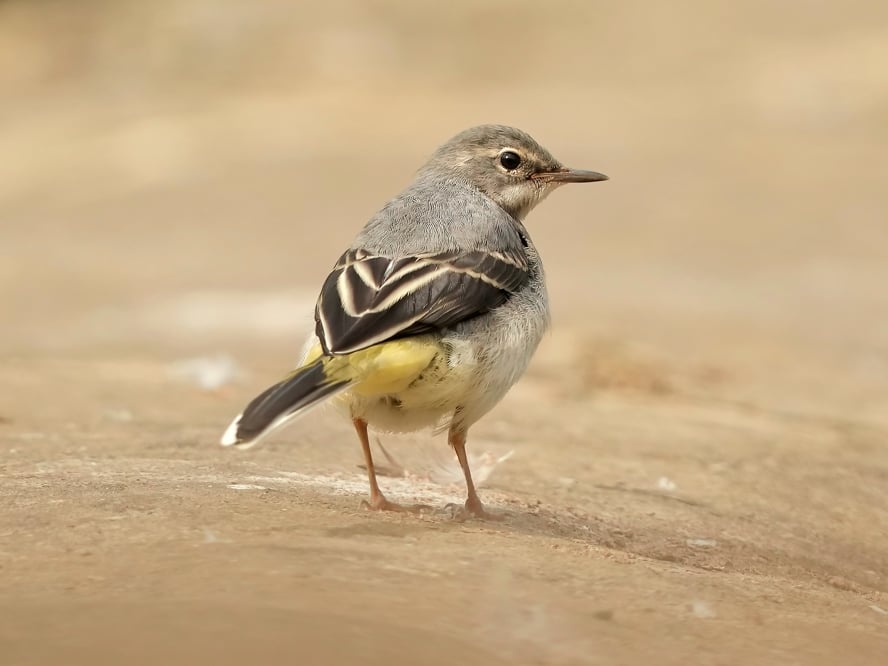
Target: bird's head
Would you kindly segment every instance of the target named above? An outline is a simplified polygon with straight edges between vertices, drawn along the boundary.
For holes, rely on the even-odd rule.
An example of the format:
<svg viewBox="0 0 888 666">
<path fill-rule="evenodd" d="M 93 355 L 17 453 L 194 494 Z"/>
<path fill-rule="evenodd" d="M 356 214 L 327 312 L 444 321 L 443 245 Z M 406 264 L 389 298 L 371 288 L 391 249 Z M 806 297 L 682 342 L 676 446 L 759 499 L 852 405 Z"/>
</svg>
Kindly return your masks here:
<svg viewBox="0 0 888 666">
<path fill-rule="evenodd" d="M 529 135 L 516 128 L 499 125 L 482 125 L 465 130 L 440 146 L 420 171 L 421 176 L 435 178 L 455 178 L 467 182 L 487 195 L 513 216 L 521 220 L 556 187 L 566 183 L 596 182 L 609 179 L 602 173 L 566 168 Z"/>
</svg>

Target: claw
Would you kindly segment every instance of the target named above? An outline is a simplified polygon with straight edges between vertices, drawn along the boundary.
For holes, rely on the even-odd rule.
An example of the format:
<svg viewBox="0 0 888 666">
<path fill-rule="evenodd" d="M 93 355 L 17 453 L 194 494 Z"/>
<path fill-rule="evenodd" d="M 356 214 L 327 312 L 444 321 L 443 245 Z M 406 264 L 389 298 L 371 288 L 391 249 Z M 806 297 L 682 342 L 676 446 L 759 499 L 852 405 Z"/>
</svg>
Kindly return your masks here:
<svg viewBox="0 0 888 666">
<path fill-rule="evenodd" d="M 441 513 L 443 513 L 456 522 L 464 522 L 470 518 L 474 518 L 488 521 L 497 522 L 505 520 L 505 515 L 489 513 L 480 502 L 471 502 L 467 500 L 464 506 L 456 503 L 449 503 L 442 508 Z"/>
</svg>

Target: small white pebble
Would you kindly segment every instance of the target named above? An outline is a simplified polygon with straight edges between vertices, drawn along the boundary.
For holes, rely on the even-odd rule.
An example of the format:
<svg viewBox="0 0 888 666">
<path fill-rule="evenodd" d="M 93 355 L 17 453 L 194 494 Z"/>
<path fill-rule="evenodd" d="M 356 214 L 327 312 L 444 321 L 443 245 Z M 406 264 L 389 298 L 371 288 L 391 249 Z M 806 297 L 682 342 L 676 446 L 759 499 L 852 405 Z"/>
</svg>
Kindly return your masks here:
<svg viewBox="0 0 888 666">
<path fill-rule="evenodd" d="M 886 610 L 878 606 L 873 604 L 874 605 L 869 605 L 869 608 L 878 613 L 884 615 L 888 615 L 888 610 Z"/>
<path fill-rule="evenodd" d="M 267 490 L 267 488 L 263 486 L 254 484 L 228 484 L 227 487 L 234 490 Z"/>
<path fill-rule="evenodd" d="M 123 423 L 133 421 L 133 415 L 129 409 L 106 409 L 104 413 L 105 418 L 111 421 Z"/>
<path fill-rule="evenodd" d="M 715 612 L 708 603 L 701 601 L 693 601 L 690 605 L 690 609 L 694 616 L 703 619 L 708 619 L 715 618 L 716 614 Z"/>
<path fill-rule="evenodd" d="M 667 491 L 671 492 L 676 490 L 677 486 L 674 481 L 664 476 L 660 477 L 657 483 L 657 487 L 661 490 Z"/>
<path fill-rule="evenodd" d="M 42 432 L 23 432 L 16 435 L 15 436 L 19 439 L 27 441 L 43 439 L 47 438 L 47 434 Z"/>
<path fill-rule="evenodd" d="M 229 355 L 218 355 L 209 357 L 199 357 L 181 360 L 168 366 L 170 375 L 177 379 L 193 384 L 206 391 L 215 391 L 242 378 L 244 374 L 240 367 Z"/>
<path fill-rule="evenodd" d="M 688 546 L 704 548 L 712 548 L 717 546 L 718 542 L 713 539 L 687 539 L 686 542 Z"/>
<path fill-rule="evenodd" d="M 213 544 L 217 543 L 222 544 L 231 543 L 231 540 L 219 537 L 215 532 L 207 528 L 203 528 L 204 538 L 203 543 L 209 544 Z"/>
</svg>

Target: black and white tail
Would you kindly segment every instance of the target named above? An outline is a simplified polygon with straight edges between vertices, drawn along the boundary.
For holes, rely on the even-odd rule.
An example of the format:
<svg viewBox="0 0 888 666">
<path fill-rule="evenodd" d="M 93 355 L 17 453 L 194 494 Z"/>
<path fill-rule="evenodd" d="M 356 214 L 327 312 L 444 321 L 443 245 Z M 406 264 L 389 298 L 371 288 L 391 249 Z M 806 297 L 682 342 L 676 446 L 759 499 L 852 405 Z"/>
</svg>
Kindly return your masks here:
<svg viewBox="0 0 888 666">
<path fill-rule="evenodd" d="M 265 390 L 250 402 L 241 414 L 237 416 L 222 436 L 221 442 L 223 446 L 235 446 L 247 448 L 256 444 L 264 436 L 291 420 L 300 416 L 325 399 L 347 388 L 351 381 L 331 380 L 325 373 L 325 357 L 320 358 L 299 369 L 287 378 Z"/>
</svg>

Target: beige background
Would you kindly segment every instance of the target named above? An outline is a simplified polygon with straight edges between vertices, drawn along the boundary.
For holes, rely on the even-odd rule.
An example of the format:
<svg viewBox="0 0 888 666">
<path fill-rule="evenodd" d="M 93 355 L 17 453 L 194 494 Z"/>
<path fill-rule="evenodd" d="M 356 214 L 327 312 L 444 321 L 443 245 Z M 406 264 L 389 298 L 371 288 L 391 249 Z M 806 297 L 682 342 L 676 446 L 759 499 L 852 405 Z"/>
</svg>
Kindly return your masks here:
<svg viewBox="0 0 888 666">
<path fill-rule="evenodd" d="M 331 2 L 316 4 L 195 0 L 44 2 L 5 0 L 0 7 L 0 645 L 4 664 L 227 663 L 624 664 L 883 664 L 888 648 L 888 238 L 885 147 L 888 136 L 888 7 L 872 2 Z M 371 514 L 357 508 L 366 488 L 351 430 L 332 413 L 318 411 L 248 454 L 223 450 L 215 442 L 231 416 L 294 360 L 322 278 L 362 223 L 405 184 L 433 147 L 464 127 L 483 122 L 505 122 L 528 130 L 568 165 L 608 172 L 611 182 L 560 190 L 528 219 L 548 268 L 555 324 L 523 382 L 471 434 L 475 458 L 503 456 L 481 495 L 507 518 L 501 525 Z M 411 475 L 382 481 L 391 498 L 443 504 L 462 499 L 443 440 L 420 435 L 383 440 Z M 218 373 L 222 388 L 206 391 L 193 381 L 201 362 Z"/>
</svg>

